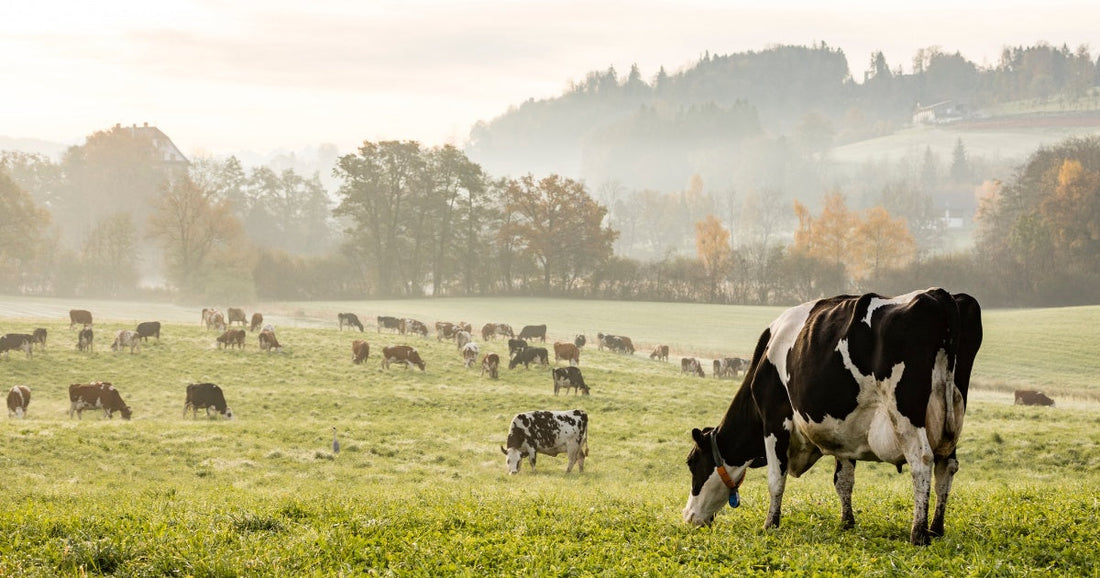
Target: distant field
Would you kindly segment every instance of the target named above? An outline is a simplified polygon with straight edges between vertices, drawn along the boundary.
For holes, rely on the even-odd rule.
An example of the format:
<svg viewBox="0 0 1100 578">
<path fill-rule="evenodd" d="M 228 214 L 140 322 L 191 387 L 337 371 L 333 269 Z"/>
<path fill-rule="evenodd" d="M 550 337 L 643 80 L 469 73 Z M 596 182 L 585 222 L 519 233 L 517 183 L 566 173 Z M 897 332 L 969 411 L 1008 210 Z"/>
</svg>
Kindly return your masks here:
<svg viewBox="0 0 1100 578">
<path fill-rule="evenodd" d="M 353 311 L 369 323 L 380 314 L 436 319 L 549 324 L 551 339 L 601 331 L 631 335 L 640 343 L 670 342 L 683 351 L 745 353 L 778 309 L 716 306 L 516 299 L 438 300 L 260 305 L 278 329 L 282 353 L 261 353 L 252 334 L 244 350 L 216 350 L 214 333 L 198 327 L 199 308 L 82 300 L 96 317 L 97 349 L 91 354 L 75 352 L 64 300 L 0 299 L 0 332 L 49 329 L 47 351 L 0 358 L 3 387 L 22 382 L 34 390 L 28 418 L 0 423 L 1 503 L 0 575 L 41 576 L 75 575 L 316 576 L 383 574 L 412 575 L 701 575 L 733 573 L 1012 575 L 1096 575 L 1100 530 L 1100 406 L 1085 399 L 1062 399 L 1056 408 L 1013 407 L 1007 379 L 1046 384 L 1076 376 L 1075 391 L 1098 372 L 1087 351 L 1095 347 L 1099 308 L 986 312 L 986 344 L 977 360 L 983 388 L 971 397 L 945 537 L 922 549 L 907 545 L 912 506 L 911 477 L 881 464 L 860 464 L 855 493 L 857 528 L 841 532 L 828 459 L 787 487 L 782 528 L 762 531 L 768 486 L 763 470 L 751 471 L 743 488 L 743 507 L 721 513 L 712 529 L 694 530 L 680 522 L 690 480 L 683 461 L 690 446 L 689 428 L 717 423 L 739 383 L 681 376 L 677 364 L 586 349 L 580 360 L 592 396 L 554 396 L 547 369 L 505 369 L 495 382 L 463 368 L 453 343 L 375 332 L 339 332 L 335 312 Z M 508 477 L 500 450 L 510 418 L 520 410 L 582 408 L 592 417 L 586 472 L 565 474 L 565 459 L 540 456 L 537 471 Z M 113 381 L 135 413 L 128 423 L 86 410 L 82 420 L 68 417 L 67 384 L 91 380 Z M 182 418 L 185 384 L 200 381 L 220 383 L 236 418 Z M 135 354 L 110 352 L 110 332 L 153 317 L 166 322 L 161 338 Z M 417 345 L 428 370 L 380 369 L 377 350 L 392 342 Z M 350 342 L 365 337 L 373 348 L 366 365 L 352 365 Z M 334 425 L 343 448 L 338 456 L 330 450 Z M 507 345 L 495 340 L 482 348 L 504 352 Z"/>
</svg>

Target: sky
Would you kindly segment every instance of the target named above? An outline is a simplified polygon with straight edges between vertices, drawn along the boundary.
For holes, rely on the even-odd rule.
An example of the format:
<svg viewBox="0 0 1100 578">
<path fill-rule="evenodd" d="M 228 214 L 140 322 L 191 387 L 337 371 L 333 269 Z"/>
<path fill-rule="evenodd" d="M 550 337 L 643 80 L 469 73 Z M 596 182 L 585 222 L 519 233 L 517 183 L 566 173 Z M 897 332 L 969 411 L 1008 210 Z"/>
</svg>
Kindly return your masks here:
<svg viewBox="0 0 1100 578">
<path fill-rule="evenodd" d="M 882 50 L 891 68 L 908 70 L 917 49 L 936 46 L 982 65 L 996 64 L 1003 47 L 1047 44 L 1090 47 L 1094 58 L 1100 54 L 1100 6 L 1095 0 L 1005 1 L 775 0 L 751 3 L 738 0 L 529 0 L 280 0 L 70 1 L 9 1 L 0 8 L 0 136 L 81 144 L 87 135 L 113 126 L 148 123 L 162 129 L 186 155 L 295 150 L 330 143 L 348 153 L 365 140 L 417 140 L 428 146 L 464 143 L 474 122 L 491 120 L 527 100 L 556 97 L 590 71 L 614 68 L 624 76 L 635 63 L 648 80 L 663 66 L 669 73 L 688 68 L 705 53 L 726 54 L 765 49 L 776 44 L 810 45 L 821 42 L 845 52 L 852 75 L 860 80 L 873 52 Z"/>
</svg>

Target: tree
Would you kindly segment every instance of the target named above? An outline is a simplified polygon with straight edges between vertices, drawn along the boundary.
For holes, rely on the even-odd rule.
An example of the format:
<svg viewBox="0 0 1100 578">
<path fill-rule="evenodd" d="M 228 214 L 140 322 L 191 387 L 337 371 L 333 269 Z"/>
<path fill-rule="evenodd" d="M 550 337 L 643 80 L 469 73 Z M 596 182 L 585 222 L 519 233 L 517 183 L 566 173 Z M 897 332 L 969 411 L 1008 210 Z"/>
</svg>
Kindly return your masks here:
<svg viewBox="0 0 1100 578">
<path fill-rule="evenodd" d="M 516 219 L 503 225 L 502 233 L 516 237 L 523 250 L 537 261 L 542 270 L 544 291 L 548 293 L 552 290 L 552 280 L 557 276 L 562 291 L 568 291 L 578 276 L 593 272 L 612 255 L 612 248 L 617 232 L 602 224 L 607 211 L 590 197 L 582 183 L 553 174 L 538 181 L 530 174 L 518 179 L 509 180 L 505 193 L 507 209 Z"/>
<path fill-rule="evenodd" d="M 434 235 L 431 260 L 432 270 L 433 295 L 440 295 L 445 282 L 461 262 L 465 273 L 467 293 L 472 283 L 472 264 L 469 257 L 476 254 L 478 247 L 478 216 L 476 211 L 486 190 L 486 184 L 480 166 L 470 161 L 463 152 L 451 145 L 429 150 L 427 157 L 429 188 L 425 197 L 424 212 L 432 218 L 431 230 Z M 456 228 L 462 225 L 463 220 L 467 221 L 464 235 L 456 235 Z"/>
<path fill-rule="evenodd" d="M 968 182 L 971 176 L 971 171 L 968 160 L 966 150 L 961 138 L 958 138 L 952 153 L 952 163 L 949 172 L 952 181 L 959 183 L 963 183 Z"/>
<path fill-rule="evenodd" d="M 137 233 L 130 213 L 123 212 L 101 218 L 85 239 L 82 256 L 85 281 L 89 289 L 97 293 L 112 297 L 116 297 L 137 287 L 138 277 Z"/>
<path fill-rule="evenodd" d="M 730 243 L 730 233 L 721 224 L 717 217 L 709 214 L 705 219 L 696 223 L 696 249 L 709 283 L 709 301 L 714 302 L 716 298 L 720 281 L 728 275 L 731 269 L 733 252 Z"/>
<path fill-rule="evenodd" d="M 916 253 L 916 244 L 906 225 L 905 220 L 900 218 L 892 218 L 885 208 L 877 206 L 866 211 L 863 219 L 859 222 L 854 231 L 856 242 L 858 259 L 853 262 L 852 273 L 854 278 L 875 280 L 880 278 L 882 270 L 889 268 L 896 269 L 907 265 Z"/>
<path fill-rule="evenodd" d="M 18 186 L 12 178 L 4 171 L 0 171 L 0 288 L 7 290 L 18 290 L 26 280 L 26 275 L 30 267 L 39 256 L 39 252 L 50 218 L 49 213 L 35 205 L 30 195 Z"/>
</svg>

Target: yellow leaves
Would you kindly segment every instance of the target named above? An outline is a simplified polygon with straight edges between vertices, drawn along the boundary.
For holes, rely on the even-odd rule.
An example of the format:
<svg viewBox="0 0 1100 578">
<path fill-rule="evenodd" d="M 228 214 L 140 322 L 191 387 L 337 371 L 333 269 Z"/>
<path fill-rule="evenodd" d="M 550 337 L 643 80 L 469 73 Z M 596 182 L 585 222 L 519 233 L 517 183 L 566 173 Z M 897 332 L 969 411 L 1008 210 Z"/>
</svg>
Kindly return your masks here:
<svg viewBox="0 0 1100 578">
<path fill-rule="evenodd" d="M 731 259 L 732 253 L 732 248 L 730 244 L 730 234 L 713 214 L 695 224 L 697 253 L 709 275 L 724 273 Z"/>
</svg>

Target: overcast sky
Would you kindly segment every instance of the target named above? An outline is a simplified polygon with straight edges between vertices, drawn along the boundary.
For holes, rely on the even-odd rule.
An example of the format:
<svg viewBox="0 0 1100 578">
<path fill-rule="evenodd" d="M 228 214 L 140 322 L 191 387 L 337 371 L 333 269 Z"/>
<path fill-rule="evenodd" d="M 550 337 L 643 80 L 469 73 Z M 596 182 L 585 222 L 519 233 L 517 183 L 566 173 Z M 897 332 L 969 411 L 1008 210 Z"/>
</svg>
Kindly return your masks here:
<svg viewBox="0 0 1100 578">
<path fill-rule="evenodd" d="M 37 138 L 79 145 L 88 134 L 115 125 L 149 122 L 165 131 L 186 154 L 297 149 L 329 142 L 348 152 L 364 140 L 414 139 L 428 145 L 463 143 L 473 122 L 491 119 L 529 98 L 552 98 L 590 71 L 614 67 L 624 75 L 636 62 L 648 81 L 662 65 L 671 73 L 693 64 L 703 53 L 724 54 L 763 49 L 775 44 L 825 44 L 845 50 L 853 76 L 861 78 L 873 51 L 882 49 L 891 67 L 907 69 L 917 48 L 937 46 L 983 65 L 996 62 L 1003 47 L 1039 43 L 1091 46 L 1094 59 L 1100 52 L 1100 3 L 1094 1 L 930 0 L 904 2 L 783 0 L 755 3 L 724 0 L 567 0 L 545 1 L 503 0 L 457 1 L 431 0 L 97 1 L 7 1 L 0 10 L 0 136 Z"/>
</svg>

